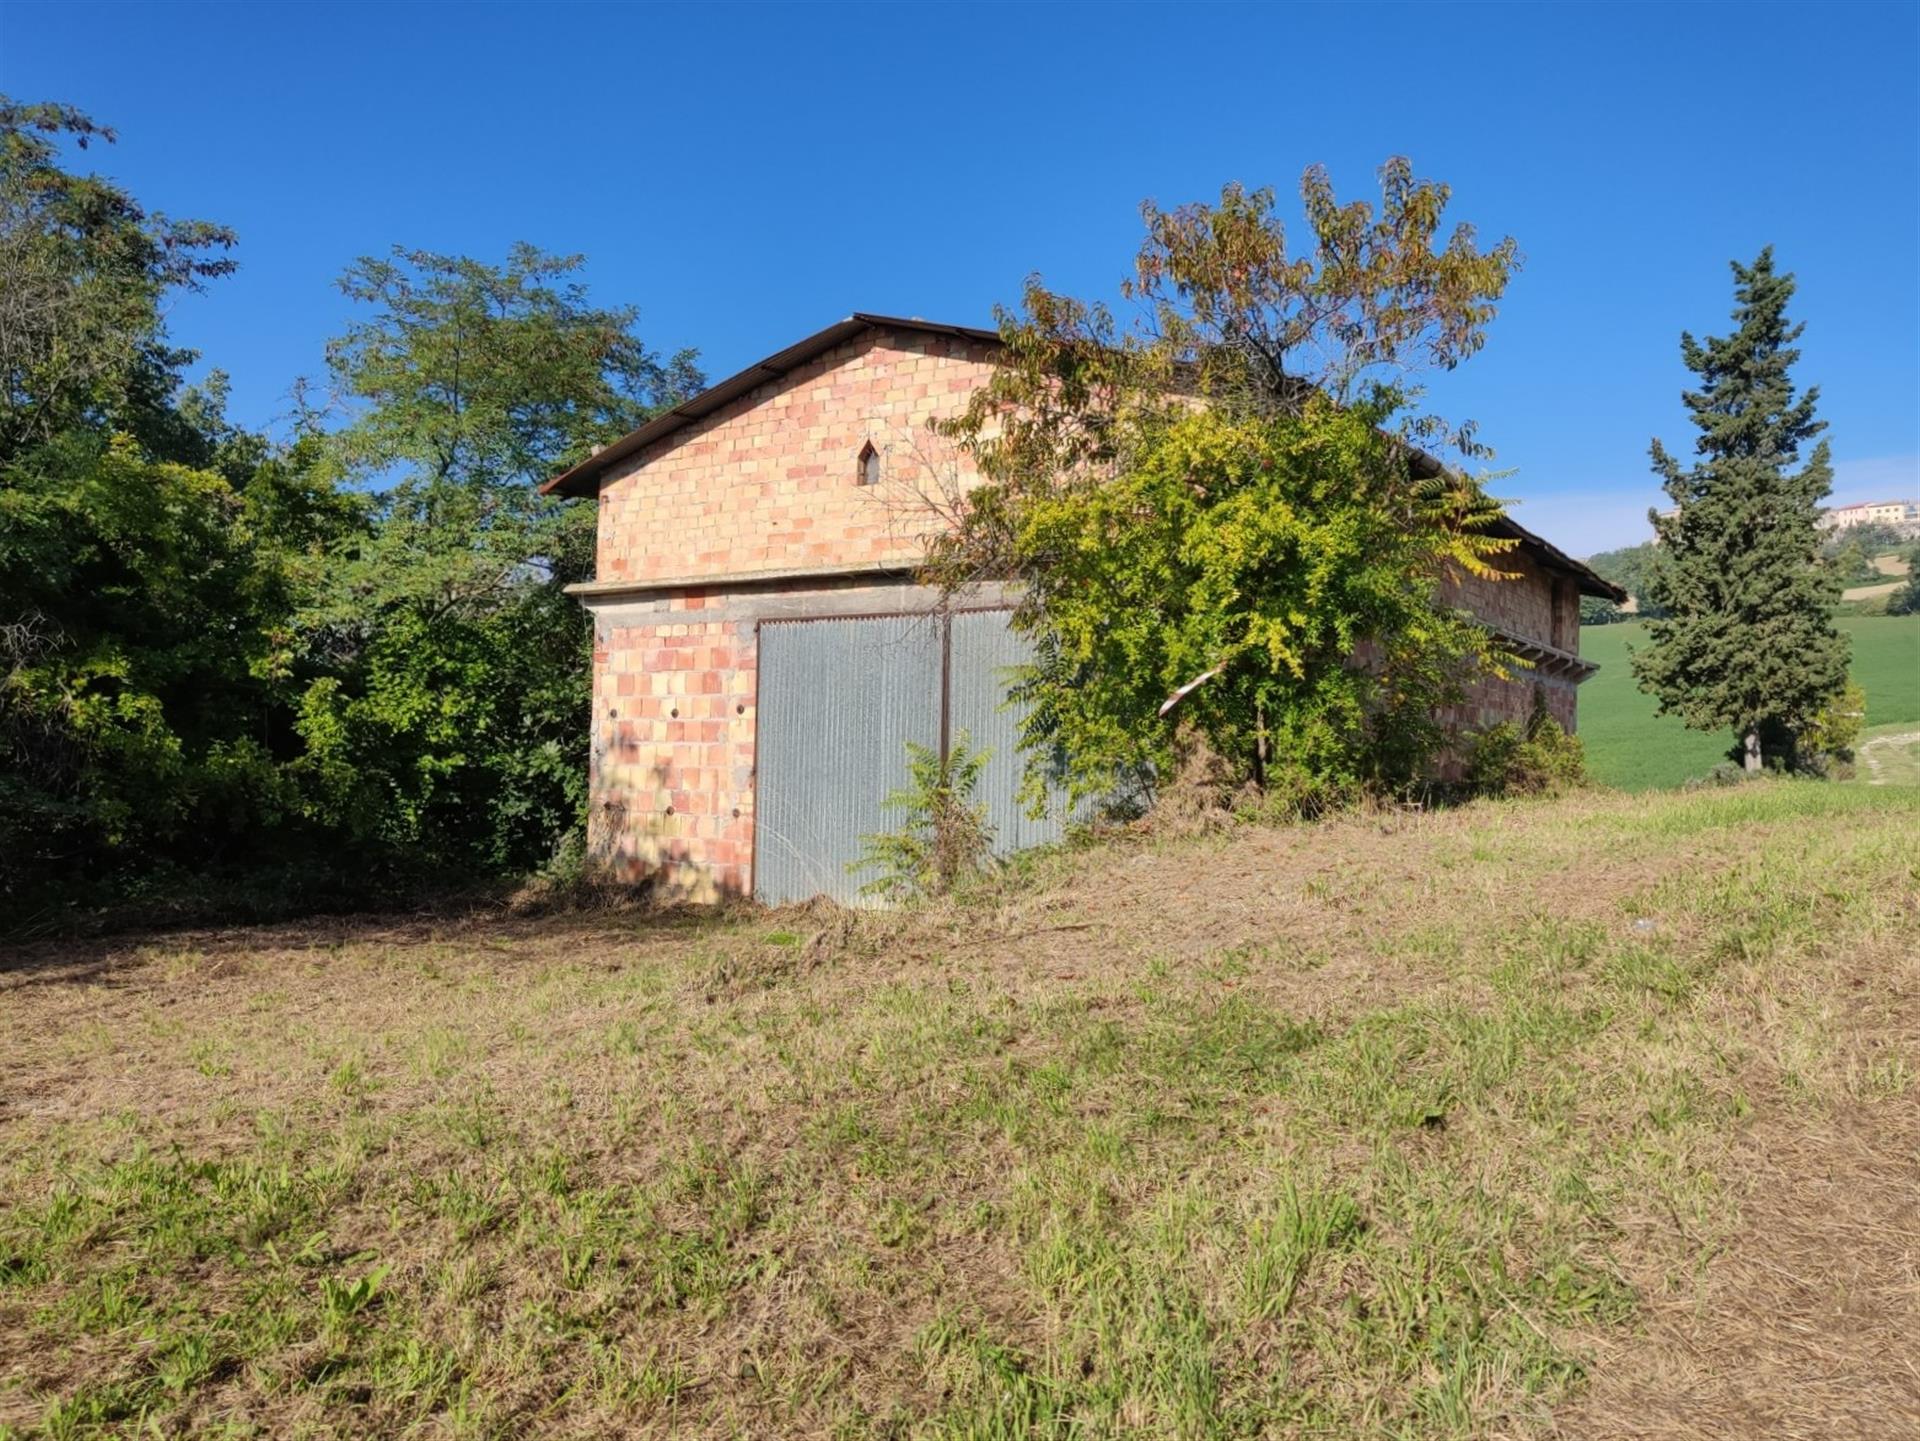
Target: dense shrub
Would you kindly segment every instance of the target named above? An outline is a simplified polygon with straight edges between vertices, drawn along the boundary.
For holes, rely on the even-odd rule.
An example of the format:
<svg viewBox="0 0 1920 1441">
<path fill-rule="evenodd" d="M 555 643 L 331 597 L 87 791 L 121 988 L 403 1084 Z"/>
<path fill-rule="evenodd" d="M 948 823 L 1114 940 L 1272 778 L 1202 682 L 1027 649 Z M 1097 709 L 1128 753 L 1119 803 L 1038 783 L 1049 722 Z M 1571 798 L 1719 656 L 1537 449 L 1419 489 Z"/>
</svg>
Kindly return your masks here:
<svg viewBox="0 0 1920 1441">
<path fill-rule="evenodd" d="M 1314 787 L 1392 790 L 1418 785 L 1447 740 L 1432 718 L 1477 668 L 1503 668 L 1504 657 L 1487 633 L 1441 600 L 1449 573 L 1494 577 L 1513 541 L 1496 536 L 1499 508 L 1470 476 L 1434 461 L 1433 448 L 1479 459 L 1473 427 L 1418 413 L 1403 377 L 1423 365 L 1447 370 L 1476 353 L 1518 259 L 1511 238 L 1483 250 L 1466 227 L 1438 239 L 1448 193 L 1396 157 L 1381 168 L 1381 204 L 1341 204 L 1318 167 L 1302 177 L 1306 243 L 1287 236 L 1271 191 L 1225 186 L 1217 204 L 1142 208 L 1147 230 L 1123 294 L 1140 308 L 1138 324 L 1124 331 L 1107 310 L 1029 283 L 1020 315 L 1002 313 L 1003 362 L 961 416 L 937 428 L 969 454 L 984 483 L 948 494 L 954 526 L 936 540 L 928 570 L 949 587 L 991 577 L 1022 582 L 1014 626 L 1032 640 L 1036 658 L 1022 680 L 1030 803 L 1041 805 L 1058 756 L 1065 755 L 1074 798 L 1106 794 L 1135 777 L 1177 774 L 1176 732 L 1191 726 L 1245 783 L 1261 789 L 1284 770 Z"/>
<path fill-rule="evenodd" d="M 1537 699 L 1532 714 L 1523 726 L 1505 721 L 1478 734 L 1472 746 L 1466 777 L 1473 791 L 1488 795 L 1525 795 L 1558 793 L 1587 784 L 1583 746 L 1577 736 L 1570 735 Z"/>
<path fill-rule="evenodd" d="M 689 354 L 661 361 L 638 341 L 631 309 L 593 307 L 575 277 L 581 261 L 516 246 L 503 266 L 409 250 L 351 265 L 341 287 L 363 309 L 326 355 L 338 408 L 313 410 L 301 385 L 294 438 L 277 443 L 227 422 L 219 373 L 195 390 L 181 381 L 194 356 L 167 343 L 167 299 L 228 273 L 233 235 L 219 227 L 152 216 L 111 182 L 63 170 L 56 143 L 111 140 L 110 134 L 65 106 L 15 106 L 0 96 L 0 291 L 9 302 L 0 362 L 0 928 L 53 928 L 130 903 L 185 917 L 229 901 L 253 916 L 315 903 L 351 904 L 502 877 L 547 863 L 580 828 L 584 802 L 590 662 L 589 621 L 563 589 L 591 569 L 593 509 L 543 499 L 534 484 L 702 383 Z"/>
<path fill-rule="evenodd" d="M 1911 573 L 1905 585 L 1884 599 L 1885 613 L 1891 615 L 1920 615 L 1920 552 L 1916 552 L 1910 563 Z"/>
<path fill-rule="evenodd" d="M 1796 757 L 1798 768 L 1828 773 L 1838 767 L 1851 765 L 1859 737 L 1864 728 L 1867 705 L 1864 689 L 1857 681 L 1849 680 L 1843 688 L 1814 718 L 1800 738 Z"/>
</svg>

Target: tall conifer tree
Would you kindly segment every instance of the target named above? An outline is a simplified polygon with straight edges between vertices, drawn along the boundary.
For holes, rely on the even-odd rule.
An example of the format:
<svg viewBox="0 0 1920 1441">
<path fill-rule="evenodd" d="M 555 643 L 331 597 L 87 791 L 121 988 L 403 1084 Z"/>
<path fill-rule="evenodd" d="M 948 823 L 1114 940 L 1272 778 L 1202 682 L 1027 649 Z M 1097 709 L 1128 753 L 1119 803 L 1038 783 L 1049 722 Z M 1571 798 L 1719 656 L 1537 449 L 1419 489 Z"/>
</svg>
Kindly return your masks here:
<svg viewBox="0 0 1920 1441">
<path fill-rule="evenodd" d="M 1797 398 L 1789 370 L 1801 353 L 1792 345 L 1805 327 L 1788 323 L 1785 310 L 1795 288 L 1791 274 L 1776 274 L 1770 246 L 1748 267 L 1735 262 L 1736 330 L 1701 344 L 1683 332 L 1682 358 L 1702 383 L 1682 396 L 1699 431 L 1696 464 L 1685 469 L 1654 439 L 1651 459 L 1675 510 L 1651 517 L 1662 552 L 1647 589 L 1667 617 L 1649 622 L 1652 645 L 1633 656 L 1633 672 L 1664 713 L 1678 714 L 1691 729 L 1735 731 L 1734 753 L 1753 772 L 1768 754 L 1791 764 L 1796 740 L 1845 683 L 1850 649 L 1830 618 L 1838 583 L 1819 559 L 1817 517 L 1831 483 L 1829 446 L 1820 440 L 1803 465 L 1800 448 L 1827 427 L 1815 418 L 1817 386 Z"/>
</svg>

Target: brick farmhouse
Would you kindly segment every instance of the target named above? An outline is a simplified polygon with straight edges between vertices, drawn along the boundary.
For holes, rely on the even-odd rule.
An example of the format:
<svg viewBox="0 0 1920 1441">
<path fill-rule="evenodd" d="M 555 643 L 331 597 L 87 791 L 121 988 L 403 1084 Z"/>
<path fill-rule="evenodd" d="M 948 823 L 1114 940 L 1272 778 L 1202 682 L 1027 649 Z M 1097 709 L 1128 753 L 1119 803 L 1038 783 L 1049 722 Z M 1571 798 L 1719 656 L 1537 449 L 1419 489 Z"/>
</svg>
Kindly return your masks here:
<svg viewBox="0 0 1920 1441">
<path fill-rule="evenodd" d="M 671 410 L 546 485 L 549 492 L 597 499 L 597 575 L 574 590 L 594 616 L 589 851 L 603 871 L 694 900 L 753 894 L 780 901 L 812 889 L 834 891 L 842 863 L 808 872 L 813 881 L 756 879 L 756 851 L 790 839 L 805 818 L 839 807 L 841 831 L 875 814 L 879 798 L 901 781 L 897 739 L 860 749 L 859 738 L 899 724 L 931 737 L 933 708 L 946 706 L 954 645 L 886 649 L 882 617 L 938 619 L 940 596 L 913 580 L 926 535 L 940 522 L 935 501 L 971 479 L 965 455 L 941 449 L 927 422 L 957 413 L 994 368 L 998 337 L 991 331 L 860 314 L 806 338 Z M 1459 602 L 1516 645 L 1534 666 L 1512 682 L 1480 677 L 1450 722 L 1469 729 L 1527 715 L 1538 694 L 1564 726 L 1575 726 L 1576 688 L 1595 668 L 1578 657 L 1580 595 L 1623 598 L 1613 586 L 1530 532 L 1508 522 L 1520 545 L 1502 562 L 1516 580 L 1451 579 Z M 790 656 L 774 679 L 762 656 L 777 631 Z M 1008 601 L 990 587 L 964 604 L 983 611 Z M 815 845 L 844 852 L 858 837 L 834 833 Z M 776 801 L 797 821 L 770 829 Z M 795 622 L 838 622 L 802 638 Z M 1009 787 L 1016 768 L 1009 757 L 994 784 Z M 775 745 L 772 708 L 788 717 Z"/>
</svg>

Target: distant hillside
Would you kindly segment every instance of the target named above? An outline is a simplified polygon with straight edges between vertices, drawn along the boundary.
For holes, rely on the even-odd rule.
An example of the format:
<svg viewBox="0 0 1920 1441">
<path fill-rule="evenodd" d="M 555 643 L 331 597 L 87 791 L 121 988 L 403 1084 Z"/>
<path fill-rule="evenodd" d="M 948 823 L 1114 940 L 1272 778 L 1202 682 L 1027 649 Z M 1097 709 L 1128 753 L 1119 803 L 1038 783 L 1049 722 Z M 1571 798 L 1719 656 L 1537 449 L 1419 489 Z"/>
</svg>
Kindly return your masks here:
<svg viewBox="0 0 1920 1441">
<path fill-rule="evenodd" d="M 1638 545 L 1594 554 L 1586 562 L 1595 572 L 1626 590 L 1631 598 L 1624 606 L 1593 597 L 1584 598 L 1582 604 L 1582 621 L 1584 625 L 1603 625 L 1633 616 L 1650 614 L 1642 602 L 1645 584 L 1657 552 L 1657 545 L 1649 541 Z"/>
<path fill-rule="evenodd" d="M 1827 536 L 1820 553 L 1834 568 L 1843 589 L 1843 599 L 1849 602 L 1872 601 L 1902 589 L 1895 579 L 1909 574 L 1911 546 L 1886 527 L 1863 526 Z M 1587 596 L 1582 603 L 1582 625 L 1597 626 L 1633 619 L 1655 617 L 1663 612 L 1647 606 L 1644 595 L 1650 572 L 1657 562 L 1659 547 L 1650 541 L 1638 545 L 1594 554 L 1585 561 L 1597 573 L 1628 591 L 1631 598 L 1625 606 Z"/>
</svg>

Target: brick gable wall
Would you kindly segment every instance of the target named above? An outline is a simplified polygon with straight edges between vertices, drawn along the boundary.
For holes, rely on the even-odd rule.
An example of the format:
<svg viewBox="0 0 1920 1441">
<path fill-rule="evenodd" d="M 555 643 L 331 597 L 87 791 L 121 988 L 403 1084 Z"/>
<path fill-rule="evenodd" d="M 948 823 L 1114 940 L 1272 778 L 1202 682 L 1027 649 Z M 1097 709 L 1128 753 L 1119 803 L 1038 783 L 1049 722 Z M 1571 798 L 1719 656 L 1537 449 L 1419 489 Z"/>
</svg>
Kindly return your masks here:
<svg viewBox="0 0 1920 1441">
<path fill-rule="evenodd" d="M 960 454 L 928 432 L 928 419 L 955 415 L 993 370 L 989 349 L 963 338 L 871 331 L 816 359 L 633 458 L 602 485 L 596 563 L 600 582 L 695 581 L 772 571 L 914 563 L 937 519 L 925 499 L 972 480 L 973 469 Z M 878 485 L 857 484 L 860 452 L 869 443 L 879 452 L 881 477 Z"/>
</svg>

